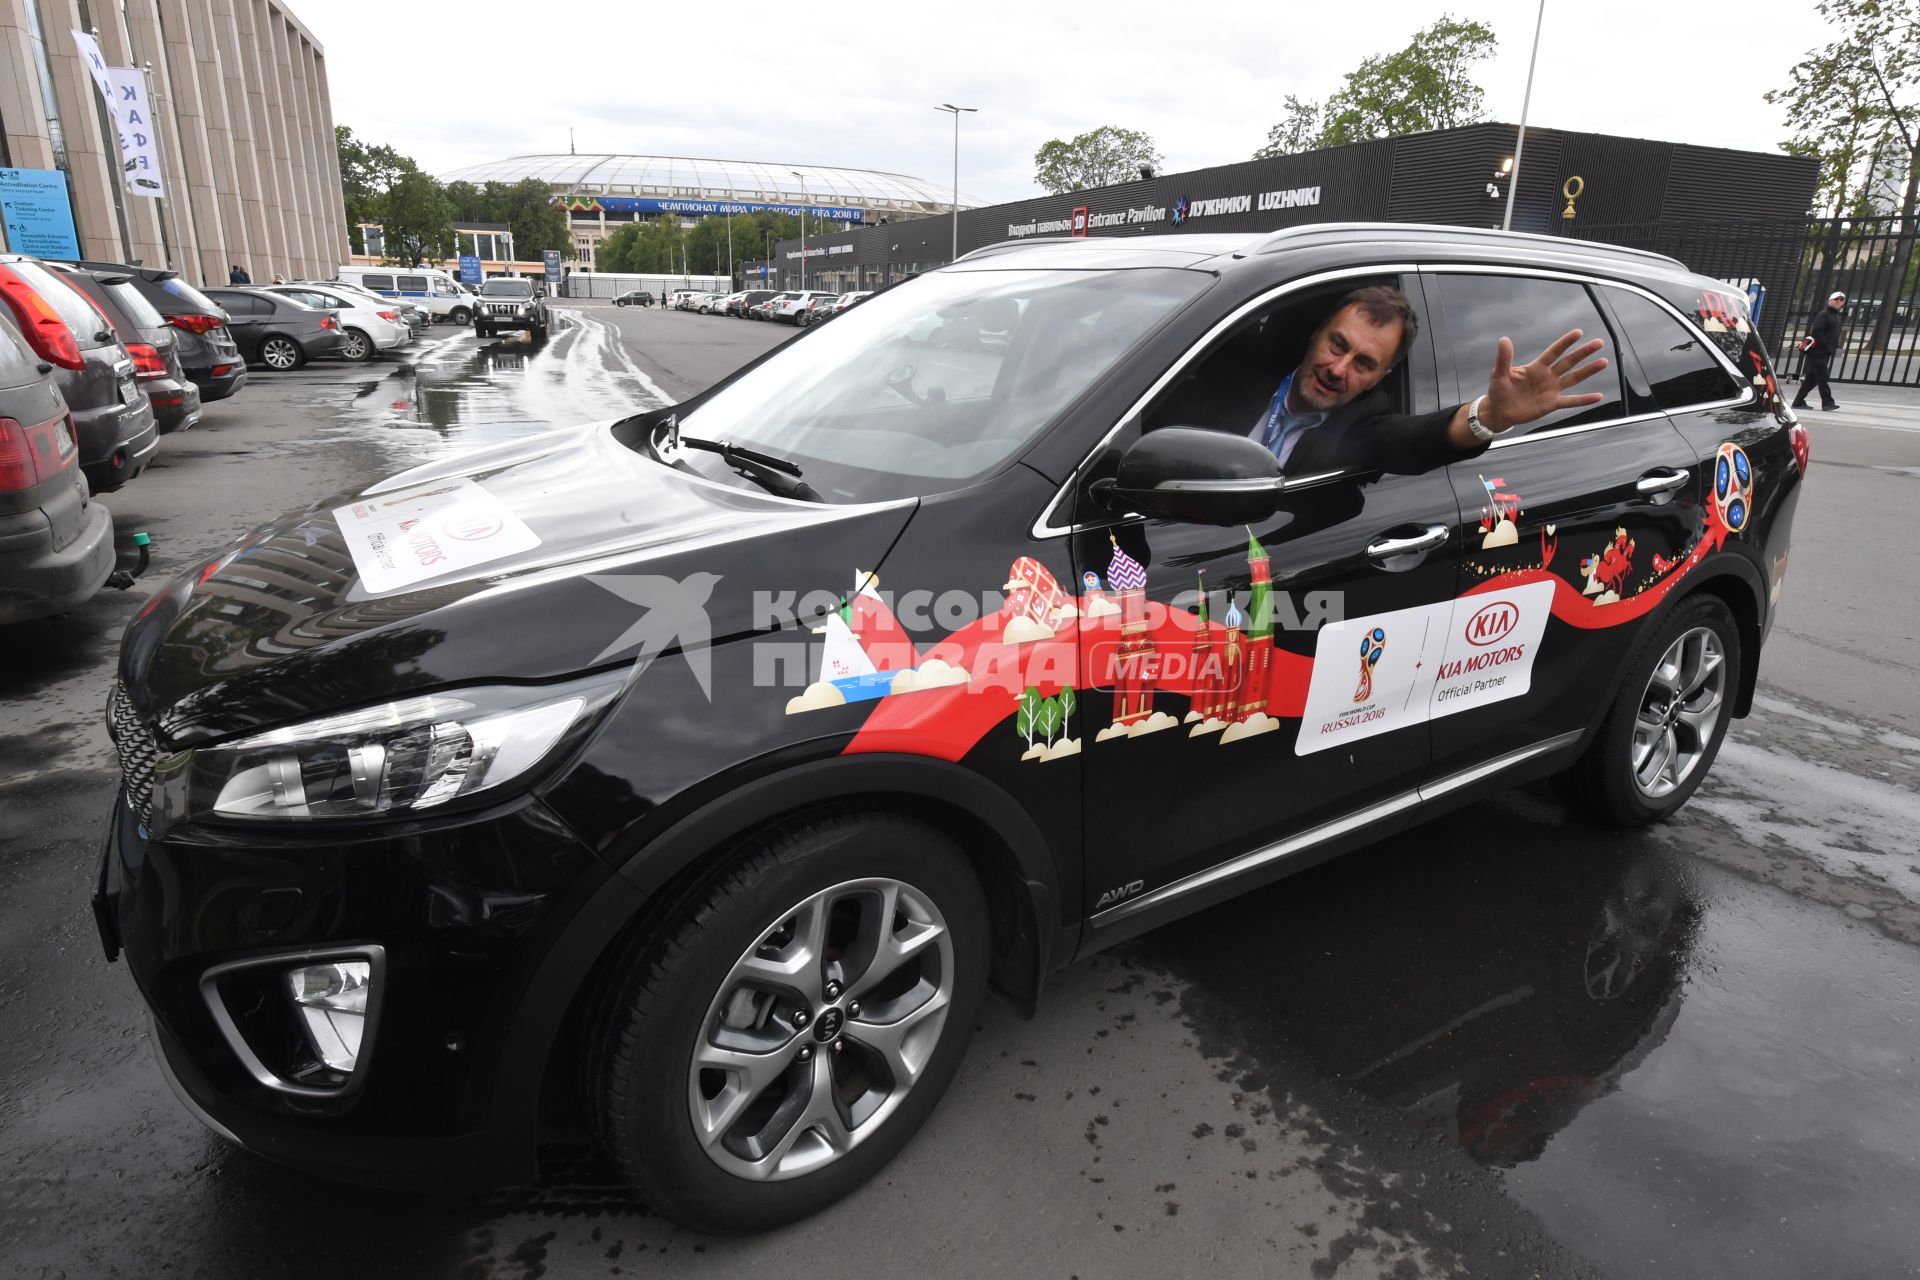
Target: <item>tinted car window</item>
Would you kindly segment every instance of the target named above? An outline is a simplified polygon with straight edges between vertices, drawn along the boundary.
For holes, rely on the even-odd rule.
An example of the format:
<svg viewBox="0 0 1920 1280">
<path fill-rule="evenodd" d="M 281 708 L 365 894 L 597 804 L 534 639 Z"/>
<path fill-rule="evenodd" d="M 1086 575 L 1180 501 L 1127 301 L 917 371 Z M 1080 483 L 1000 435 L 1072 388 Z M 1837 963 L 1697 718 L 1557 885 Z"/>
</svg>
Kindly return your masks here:
<svg viewBox="0 0 1920 1280">
<path fill-rule="evenodd" d="M 1671 410 L 1737 397 L 1743 390 L 1708 349 L 1703 339 L 1688 330 L 1667 311 L 1641 295 L 1622 289 L 1607 289 L 1606 296 L 1645 375 L 1646 386 L 1630 370 L 1628 378 L 1629 411 Z"/>
<path fill-rule="evenodd" d="M 421 276 L 402 275 L 397 278 L 398 288 L 403 291 L 426 292 L 429 287 L 427 279 Z"/>
<path fill-rule="evenodd" d="M 182 279 L 176 276 L 159 282 L 160 288 L 167 294 L 201 313 L 211 313 L 221 309 L 209 297 Z"/>
<path fill-rule="evenodd" d="M 507 279 L 485 281 L 481 289 L 481 296 L 488 297 L 515 298 L 530 298 L 533 292 L 531 284 L 525 280 Z"/>
<path fill-rule="evenodd" d="M 1601 337 L 1607 344 L 1600 354 L 1610 360 L 1609 368 L 1579 386 L 1578 393 L 1599 392 L 1607 397 L 1602 403 L 1552 414 L 1508 434 L 1532 434 L 1546 429 L 1609 420 L 1623 415 L 1624 405 L 1613 338 L 1585 286 L 1574 282 L 1501 275 L 1438 273 L 1431 278 L 1438 284 L 1446 321 L 1445 341 L 1450 343 L 1462 398 L 1470 399 L 1484 391 L 1486 378 L 1494 363 L 1501 336 L 1512 339 L 1515 365 L 1531 361 L 1553 341 L 1571 329 L 1582 329 L 1586 339 Z"/>
<path fill-rule="evenodd" d="M 39 358 L 26 344 L 24 338 L 19 334 L 8 315 L 0 313 L 0 385 L 15 386 L 37 379 Z"/>
<path fill-rule="evenodd" d="M 264 299 L 249 294 L 233 293 L 221 293 L 213 295 L 218 305 L 223 306 L 231 316 L 256 316 L 271 314 L 271 304 Z"/>
<path fill-rule="evenodd" d="M 59 315 L 82 349 L 91 349 L 114 341 L 109 325 L 98 310 L 73 287 L 54 273 L 33 261 L 16 261 L 9 264 L 10 269 L 27 282 Z"/>
<path fill-rule="evenodd" d="M 389 275 L 379 275 L 369 274 L 362 277 L 363 282 L 365 287 L 376 290 L 391 290 L 395 288 L 393 276 Z"/>
<path fill-rule="evenodd" d="M 161 327 L 165 322 L 161 314 L 131 282 L 122 282 L 105 286 L 106 291 L 137 326 L 144 328 Z"/>
</svg>

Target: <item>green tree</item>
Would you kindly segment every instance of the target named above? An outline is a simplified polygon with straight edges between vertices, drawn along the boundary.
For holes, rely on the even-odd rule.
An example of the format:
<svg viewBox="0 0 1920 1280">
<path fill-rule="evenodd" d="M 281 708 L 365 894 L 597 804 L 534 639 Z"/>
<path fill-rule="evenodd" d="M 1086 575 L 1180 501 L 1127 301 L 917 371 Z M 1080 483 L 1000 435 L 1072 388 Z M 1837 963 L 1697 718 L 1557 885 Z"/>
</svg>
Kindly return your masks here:
<svg viewBox="0 0 1920 1280">
<path fill-rule="evenodd" d="M 1916 175 L 1920 175 L 1920 134 L 1916 133 L 1915 89 L 1920 79 L 1920 3 L 1912 0 L 1825 0 L 1815 7 L 1836 29 L 1837 38 L 1805 55 L 1791 70 L 1788 86 L 1765 93 L 1766 102 L 1785 108 L 1791 132 L 1783 147 L 1788 153 L 1814 156 L 1821 163 L 1816 209 L 1837 216 L 1864 216 L 1897 203 L 1902 218 L 1913 216 Z"/>
<path fill-rule="evenodd" d="M 373 220 L 382 224 L 385 242 L 385 261 L 398 265 L 417 265 L 429 259 L 446 259 L 455 253 L 455 239 L 452 227 L 453 209 L 441 186 L 430 176 L 410 167 L 395 180 L 382 199 L 379 216 Z"/>
<path fill-rule="evenodd" d="M 1268 159 L 1310 150 L 1317 146 L 1322 126 L 1319 104 L 1289 94 L 1283 99 L 1283 118 L 1269 130 L 1266 144 L 1254 153 L 1252 159 Z"/>
<path fill-rule="evenodd" d="M 413 162 L 386 146 L 376 146 L 358 140 L 348 126 L 336 125 L 336 140 L 346 215 L 353 251 L 364 252 L 359 225 L 379 221 L 385 195 L 402 173 L 415 168 Z"/>
<path fill-rule="evenodd" d="M 1054 195 L 1137 180 L 1141 166 L 1162 167 L 1163 161 L 1152 139 L 1146 133 L 1103 125 L 1069 140 L 1051 139 L 1035 152 L 1035 182 Z"/>
<path fill-rule="evenodd" d="M 1394 53 L 1367 58 L 1345 78 L 1342 87 L 1329 97 L 1321 112 L 1322 126 L 1315 145 L 1326 147 L 1474 123 L 1484 119 L 1484 90 L 1470 77 L 1473 66 L 1493 55 L 1498 39 L 1485 23 L 1444 16 L 1415 34 L 1409 45 Z"/>
</svg>

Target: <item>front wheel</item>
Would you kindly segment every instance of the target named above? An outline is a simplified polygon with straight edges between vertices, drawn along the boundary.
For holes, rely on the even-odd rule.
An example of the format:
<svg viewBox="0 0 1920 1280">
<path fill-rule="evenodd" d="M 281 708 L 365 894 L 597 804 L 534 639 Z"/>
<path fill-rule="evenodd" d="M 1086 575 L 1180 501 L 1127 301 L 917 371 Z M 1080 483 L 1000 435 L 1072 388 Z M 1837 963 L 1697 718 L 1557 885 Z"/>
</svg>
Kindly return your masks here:
<svg viewBox="0 0 1920 1280">
<path fill-rule="evenodd" d="M 482 340 L 488 339 L 493 336 L 493 332 L 491 328 L 483 324 L 476 324 L 474 330 L 476 338 Z"/>
<path fill-rule="evenodd" d="M 449 319 L 454 325 L 464 327 L 471 320 L 471 311 L 465 307 L 457 307 L 449 313 Z"/>
<path fill-rule="evenodd" d="M 1580 761 L 1556 781 L 1564 799 L 1585 816 L 1622 825 L 1639 826 L 1662 820 L 1682 807 L 1705 778 L 1729 728 L 1734 694 L 1740 686 L 1743 659 L 1738 629 L 1727 605 L 1715 595 L 1701 594 L 1687 599 L 1642 646 L 1595 740 Z"/>
<path fill-rule="evenodd" d="M 989 957 L 988 914 L 980 885 L 960 848 L 944 833 L 907 818 L 882 814 L 848 814 L 791 825 L 757 841 L 663 921 L 635 931 L 610 964 L 588 1025 L 584 1090 L 605 1155 L 656 1212 L 688 1227 L 715 1232 L 763 1230 L 803 1218 L 842 1198 L 888 1163 L 925 1120 L 957 1071 L 984 991 Z"/>
<path fill-rule="evenodd" d="M 274 371 L 288 371 L 299 368 L 305 359 L 304 353 L 299 344 L 284 336 L 272 335 L 263 340 L 260 350 L 261 361 Z"/>
</svg>

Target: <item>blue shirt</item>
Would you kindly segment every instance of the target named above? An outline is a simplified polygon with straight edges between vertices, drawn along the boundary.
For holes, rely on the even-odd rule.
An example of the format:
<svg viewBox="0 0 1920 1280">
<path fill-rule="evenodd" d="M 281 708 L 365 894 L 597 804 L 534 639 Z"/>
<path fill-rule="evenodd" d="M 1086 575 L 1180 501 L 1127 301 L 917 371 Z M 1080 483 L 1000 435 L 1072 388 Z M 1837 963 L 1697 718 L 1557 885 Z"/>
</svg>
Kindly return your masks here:
<svg viewBox="0 0 1920 1280">
<path fill-rule="evenodd" d="M 1272 452 L 1283 466 L 1305 432 L 1322 424 L 1330 415 L 1330 411 L 1314 410 L 1303 412 L 1290 411 L 1287 404 L 1295 373 L 1289 373 L 1281 382 L 1267 408 L 1249 434 L 1249 438 L 1259 441 Z"/>
</svg>

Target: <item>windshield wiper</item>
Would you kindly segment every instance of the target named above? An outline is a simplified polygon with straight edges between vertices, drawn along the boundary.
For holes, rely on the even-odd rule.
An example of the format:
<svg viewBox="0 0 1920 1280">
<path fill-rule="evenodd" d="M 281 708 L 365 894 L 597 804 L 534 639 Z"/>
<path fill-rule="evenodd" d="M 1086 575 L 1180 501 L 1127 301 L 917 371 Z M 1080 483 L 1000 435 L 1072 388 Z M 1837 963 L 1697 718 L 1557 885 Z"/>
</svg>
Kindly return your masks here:
<svg viewBox="0 0 1920 1280">
<path fill-rule="evenodd" d="M 739 474 L 754 481 L 776 495 L 805 501 L 820 502 L 824 501 L 819 493 L 801 479 L 801 469 L 790 461 L 726 441 L 713 441 L 678 434 L 676 422 L 672 440 L 679 446 L 716 453 Z"/>
</svg>

